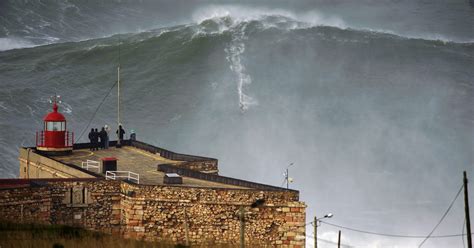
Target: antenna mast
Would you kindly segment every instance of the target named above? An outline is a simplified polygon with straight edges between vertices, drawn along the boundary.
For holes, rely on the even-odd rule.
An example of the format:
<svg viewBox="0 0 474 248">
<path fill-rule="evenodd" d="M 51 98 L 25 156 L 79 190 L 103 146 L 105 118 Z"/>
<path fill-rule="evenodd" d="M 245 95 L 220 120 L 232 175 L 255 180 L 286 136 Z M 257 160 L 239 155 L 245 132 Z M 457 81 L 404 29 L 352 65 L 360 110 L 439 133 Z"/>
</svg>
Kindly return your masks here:
<svg viewBox="0 0 474 248">
<path fill-rule="evenodd" d="M 119 130 L 120 124 L 120 56 L 121 54 L 120 47 L 121 46 L 120 33 L 118 37 L 119 39 L 119 48 L 117 74 L 117 131 L 118 129 L 117 136 L 117 146 L 119 147 L 121 146 L 120 133 L 120 128 Z"/>
</svg>

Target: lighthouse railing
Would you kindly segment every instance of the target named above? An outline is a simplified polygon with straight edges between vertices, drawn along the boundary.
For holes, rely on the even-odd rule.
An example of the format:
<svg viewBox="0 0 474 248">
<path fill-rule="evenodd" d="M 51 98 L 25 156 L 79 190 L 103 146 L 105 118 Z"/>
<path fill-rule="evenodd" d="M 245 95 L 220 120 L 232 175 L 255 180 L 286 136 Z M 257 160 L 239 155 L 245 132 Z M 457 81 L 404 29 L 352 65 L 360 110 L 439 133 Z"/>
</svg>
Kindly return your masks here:
<svg viewBox="0 0 474 248">
<path fill-rule="evenodd" d="M 74 143 L 74 132 L 72 132 L 66 131 L 64 135 L 64 145 L 62 144 L 57 144 L 52 146 L 54 147 L 58 147 L 60 148 L 64 146 L 65 147 L 73 147 Z M 42 147 L 46 146 L 46 140 L 45 135 L 46 137 L 46 132 L 44 131 L 37 131 L 36 134 L 36 146 L 38 147 Z"/>
<path fill-rule="evenodd" d="M 72 147 L 74 142 L 74 132 L 72 132 L 66 131 L 65 140 L 65 146 L 68 147 Z"/>
</svg>

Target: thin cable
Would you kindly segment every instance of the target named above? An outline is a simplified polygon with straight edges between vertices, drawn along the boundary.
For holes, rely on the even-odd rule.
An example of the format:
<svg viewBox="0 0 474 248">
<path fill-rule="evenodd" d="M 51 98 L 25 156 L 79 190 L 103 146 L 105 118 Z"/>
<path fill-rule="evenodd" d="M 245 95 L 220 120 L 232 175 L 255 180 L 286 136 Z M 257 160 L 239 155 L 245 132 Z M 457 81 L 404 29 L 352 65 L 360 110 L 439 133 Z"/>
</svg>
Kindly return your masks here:
<svg viewBox="0 0 474 248">
<path fill-rule="evenodd" d="M 280 188 L 281 187 L 283 187 L 286 181 L 286 177 L 281 184 Z"/>
<path fill-rule="evenodd" d="M 451 209 L 454 204 L 454 203 L 460 194 L 463 188 L 463 186 L 462 185 L 451 203 L 448 208 L 442 216 L 441 218 L 432 230 L 424 240 L 420 243 L 418 247 L 420 247 L 424 244 L 426 240 L 428 240 L 433 233 L 442 222 L 448 213 Z"/>
<path fill-rule="evenodd" d="M 75 142 L 76 144 L 78 140 L 79 141 L 84 134 L 85 132 L 89 127 L 91 123 L 95 117 L 95 116 L 102 105 L 105 101 L 108 96 L 109 96 L 111 92 L 115 87 L 117 83 L 117 80 L 109 90 L 108 92 L 104 97 L 100 103 L 91 117 L 87 125 L 82 131 L 80 135 L 76 140 Z"/>
<path fill-rule="evenodd" d="M 390 237 L 399 238 L 417 238 L 422 239 L 420 238 L 424 238 L 427 236 L 415 235 L 408 235 L 394 234 L 382 233 L 370 231 L 363 230 L 349 227 L 339 225 L 330 223 L 325 221 L 319 220 L 320 222 L 331 226 L 336 227 L 343 229 L 361 233 L 374 235 Z M 430 237 L 432 238 L 449 238 L 463 236 L 463 234 L 450 234 L 448 235 L 436 235 Z"/>
<path fill-rule="evenodd" d="M 317 238 L 316 237 L 317 241 L 321 241 L 326 243 L 333 244 L 337 245 L 338 243 L 333 241 L 319 238 Z M 356 246 L 353 246 L 345 244 L 341 244 L 343 243 L 339 244 L 342 246 L 340 247 L 345 247 L 352 248 Z M 309 237 L 314 239 L 316 238 L 314 236 L 310 235 L 306 235 L 306 237 Z"/>
</svg>

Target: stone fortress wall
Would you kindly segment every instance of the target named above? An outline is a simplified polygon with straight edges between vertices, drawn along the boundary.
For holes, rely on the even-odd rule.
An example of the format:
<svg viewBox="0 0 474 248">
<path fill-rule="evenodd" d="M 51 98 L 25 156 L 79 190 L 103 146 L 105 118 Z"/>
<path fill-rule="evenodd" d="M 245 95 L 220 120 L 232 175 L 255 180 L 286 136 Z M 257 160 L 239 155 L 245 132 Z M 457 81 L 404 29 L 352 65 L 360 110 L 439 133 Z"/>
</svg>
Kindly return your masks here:
<svg viewBox="0 0 474 248">
<path fill-rule="evenodd" d="M 158 165 L 157 169 L 165 173 L 177 173 L 181 176 L 238 187 L 224 187 L 159 184 L 138 184 L 128 181 L 106 180 L 103 175 L 86 170 L 78 166 L 62 162 L 53 156 L 49 156 L 39 153 L 33 148 L 21 148 L 19 156 L 20 164 L 20 179 L 0 179 L 0 219 L 16 222 L 69 225 L 119 235 L 128 238 L 142 239 L 152 241 L 164 241 L 185 244 L 187 231 L 190 244 L 220 244 L 240 244 L 240 225 L 239 212 L 242 208 L 245 213 L 245 242 L 252 247 L 266 246 L 271 247 L 305 247 L 305 204 L 299 201 L 299 192 L 281 188 L 222 176 L 218 175 L 218 159 L 180 154 L 137 141 L 126 140 L 124 144 L 152 154 L 158 154 L 162 157 L 179 163 Z M 74 144 L 74 149 L 87 149 L 90 144 Z M 257 200 L 264 200 L 263 205 L 252 208 L 251 205 Z M 115 145 L 113 140 L 110 145 Z"/>
<path fill-rule="evenodd" d="M 49 224 L 60 224 L 83 227 L 92 230 L 121 235 L 127 238 L 135 238 L 153 241 L 163 240 L 178 243 L 185 243 L 186 224 L 188 228 L 190 244 L 239 244 L 239 223 L 238 213 L 240 207 L 244 207 L 246 223 L 246 243 L 254 247 L 261 246 L 304 247 L 305 223 L 305 204 L 298 201 L 298 191 L 271 191 L 168 186 L 170 185 L 139 185 L 122 181 L 105 180 L 100 178 L 89 179 L 0 179 L 0 218 L 13 221 L 30 222 Z M 265 199 L 265 204 L 257 208 L 251 208 L 250 204 L 258 199 Z"/>
</svg>

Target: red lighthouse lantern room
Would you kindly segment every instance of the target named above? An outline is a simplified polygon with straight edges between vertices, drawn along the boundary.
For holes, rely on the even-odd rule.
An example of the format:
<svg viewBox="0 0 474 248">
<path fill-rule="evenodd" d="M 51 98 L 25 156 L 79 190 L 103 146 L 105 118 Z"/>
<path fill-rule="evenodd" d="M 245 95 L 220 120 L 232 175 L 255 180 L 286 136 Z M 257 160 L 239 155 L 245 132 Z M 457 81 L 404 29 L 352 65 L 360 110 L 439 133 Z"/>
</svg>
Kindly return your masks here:
<svg viewBox="0 0 474 248">
<path fill-rule="evenodd" d="M 60 96 L 56 96 L 52 101 L 53 105 L 53 112 L 48 113 L 44 118 L 44 126 L 43 131 L 36 132 L 36 146 L 37 150 L 54 153 L 64 153 L 71 152 L 73 148 L 74 133 L 72 132 L 66 131 L 66 119 L 62 114 L 58 112 L 57 99 Z"/>
</svg>

